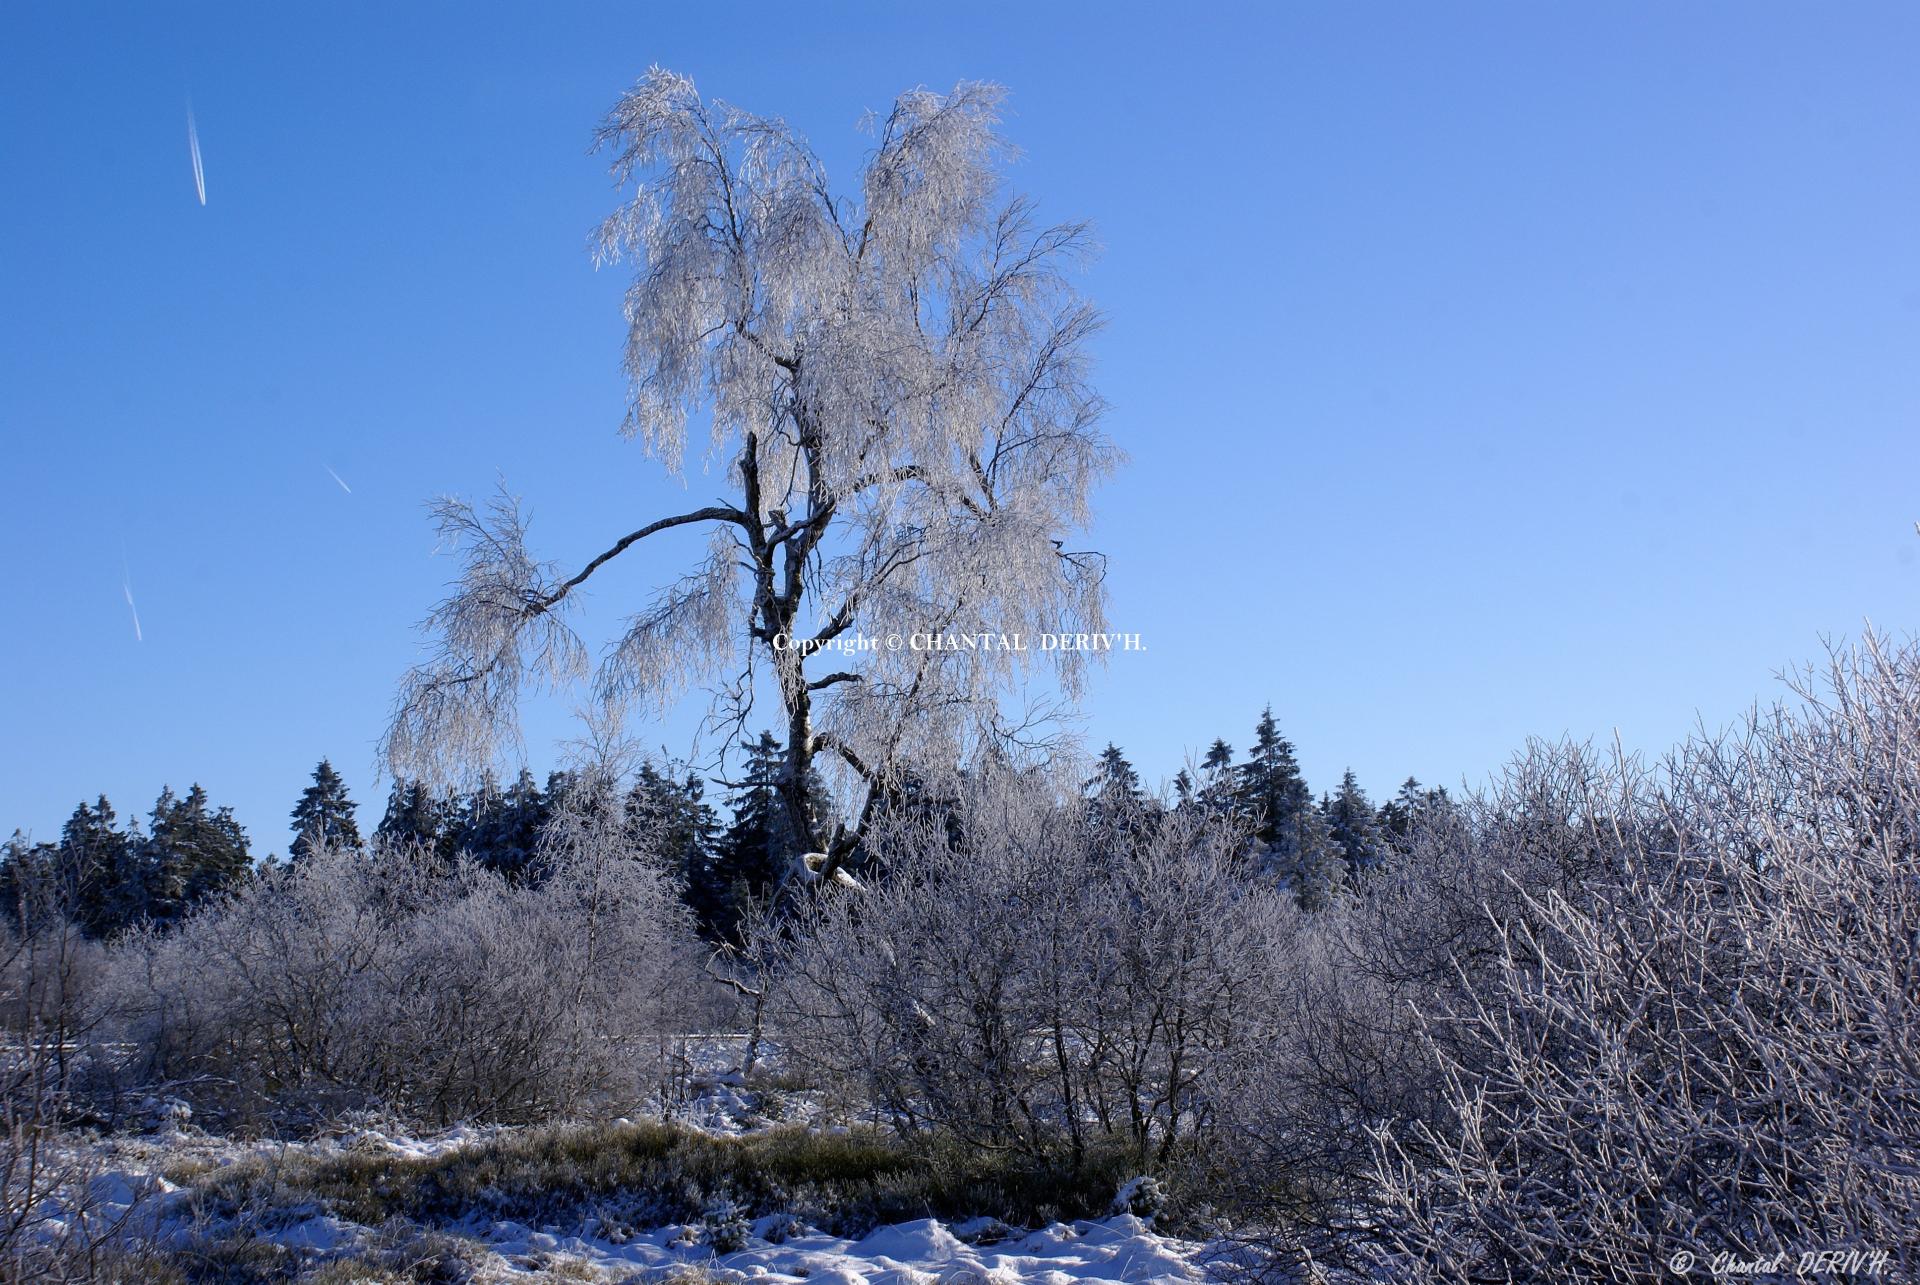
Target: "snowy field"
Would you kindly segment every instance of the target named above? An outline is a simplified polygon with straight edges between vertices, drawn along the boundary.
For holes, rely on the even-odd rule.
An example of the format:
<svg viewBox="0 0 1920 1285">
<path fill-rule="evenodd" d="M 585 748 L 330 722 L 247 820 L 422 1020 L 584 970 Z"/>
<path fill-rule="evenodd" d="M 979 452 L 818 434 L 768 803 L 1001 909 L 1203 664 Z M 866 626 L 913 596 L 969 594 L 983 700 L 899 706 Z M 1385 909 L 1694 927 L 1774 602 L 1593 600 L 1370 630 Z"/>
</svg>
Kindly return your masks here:
<svg viewBox="0 0 1920 1285">
<path fill-rule="evenodd" d="M 700 1224 L 667 1225 L 628 1235 L 598 1227 L 532 1227 L 505 1221 L 454 1230 L 472 1249 L 479 1280 L 587 1280 L 617 1282 L 809 1282 L 819 1285 L 1012 1285 L 1017 1282 L 1063 1285 L 1067 1282 L 1191 1282 L 1205 1279 L 1205 1246 L 1156 1234 L 1148 1223 L 1129 1214 L 1022 1232 L 986 1217 L 952 1225 L 929 1218 L 882 1227 L 859 1239 L 837 1238 L 775 1214 L 752 1221 L 739 1248 L 721 1252 L 710 1243 L 710 1229 Z M 131 1211 L 131 1225 L 151 1227 L 164 1240 L 189 1230 L 178 1214 L 180 1187 L 148 1174 L 115 1172 L 96 1180 L 94 1217 L 112 1221 Z M 288 1211 L 292 1221 L 253 1234 L 288 1251 L 289 1265 L 352 1259 L 376 1241 L 376 1230 L 325 1214 Z"/>
<path fill-rule="evenodd" d="M 926 1285 L 930 1282 L 962 1283 L 1031 1281 L 1054 1285 L 1073 1280 L 1097 1282 L 1193 1281 L 1204 1276 L 1191 1262 L 1199 1246 L 1155 1235 L 1147 1224 L 1129 1214 L 1054 1226 L 1010 1237 L 1002 1224 L 984 1219 L 951 1227 L 931 1219 L 883 1227 L 858 1240 L 839 1239 L 808 1230 L 785 1236 L 776 1217 L 755 1222 L 752 1239 L 743 1249 L 717 1256 L 685 1241 L 700 1230 L 681 1226 L 657 1229 L 622 1245 L 575 1237 L 565 1239 L 505 1224 L 489 1230 L 490 1245 L 510 1262 L 532 1263 L 556 1252 L 616 1273 L 615 1280 L 668 1281 L 697 1266 L 716 1279 L 829 1282 L 839 1285 Z"/>
<path fill-rule="evenodd" d="M 1217 1248 L 1156 1233 L 1151 1220 L 1123 1210 L 1139 1207 L 1135 1182 L 1117 1193 L 1112 1215 L 1025 1229 L 983 1216 L 950 1223 L 928 1218 L 880 1226 L 859 1237 L 835 1236 L 785 1213 L 749 1219 L 722 1208 L 698 1222 L 632 1227 L 613 1214 L 586 1215 L 569 1226 L 491 1219 L 479 1211 L 432 1231 L 458 1245 L 463 1281 L 730 1282 L 758 1281 L 842 1285 L 986 1285 L 1201 1281 Z M 337 1216 L 307 1197 L 210 1221 L 204 1206 L 196 1208 L 193 1186 L 233 1166 L 390 1157 L 397 1162 L 431 1160 L 513 1139 L 513 1128 L 457 1128 L 420 1136 L 365 1127 L 306 1142 L 240 1142 L 193 1128 L 184 1109 L 162 1103 L 153 1133 L 108 1138 L 101 1143 L 102 1171 L 69 1210 L 50 1205 L 47 1231 L 118 1228 L 121 1236 L 176 1249 L 232 1238 L 273 1256 L 288 1279 L 333 1264 L 358 1282 L 350 1266 L 394 1243 L 394 1229 L 370 1226 Z M 731 1071 L 709 1070 L 691 1076 L 679 1101 L 661 1106 L 674 1123 L 717 1137 L 743 1137 L 768 1128 L 764 1097 Z M 700 1042 L 696 1054 L 710 1066 L 725 1065 L 737 1041 L 717 1036 Z M 782 1115 L 815 1118 L 817 1104 L 802 1094 L 783 1096 Z M 183 1185 L 161 1175 L 186 1171 L 195 1176 Z"/>
</svg>

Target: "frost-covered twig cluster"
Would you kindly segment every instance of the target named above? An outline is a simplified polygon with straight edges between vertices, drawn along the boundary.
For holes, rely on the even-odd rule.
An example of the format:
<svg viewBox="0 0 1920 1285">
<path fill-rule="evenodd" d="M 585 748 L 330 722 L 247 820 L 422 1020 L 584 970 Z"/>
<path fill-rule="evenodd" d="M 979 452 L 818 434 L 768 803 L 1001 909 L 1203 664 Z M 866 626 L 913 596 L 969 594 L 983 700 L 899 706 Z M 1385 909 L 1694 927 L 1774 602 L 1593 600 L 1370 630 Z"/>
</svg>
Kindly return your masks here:
<svg viewBox="0 0 1920 1285">
<path fill-rule="evenodd" d="M 375 1109 L 422 1121 L 541 1120 L 644 1096 L 667 1038 L 698 1024 L 701 996 L 689 920 L 664 874 L 628 826 L 619 801 L 583 787 L 565 802 L 543 842 L 538 880 L 513 880 L 470 863 L 443 869 L 428 852 L 327 847 L 253 881 L 227 903 L 199 914 L 175 931 L 139 931 L 117 942 L 101 994 L 111 1029 L 138 1056 L 114 1069 L 116 1077 L 147 1085 L 196 1080 L 201 1107 L 218 1119 L 311 1125 L 341 1111 Z"/>
<path fill-rule="evenodd" d="M 1749 1259 L 1827 1249 L 1887 1250 L 1903 1263 L 1920 1216 L 1920 735 L 1920 656 L 1870 639 L 1800 685 L 1806 704 L 1756 716 L 1741 735 L 1689 744 L 1645 781 L 1620 779 L 1594 836 L 1600 874 L 1570 887 L 1517 888 L 1520 904 L 1489 926 L 1489 957 L 1450 998 L 1429 1007 L 1421 1027 L 1439 1071 L 1438 1117 L 1380 1140 L 1379 1176 L 1387 1244 L 1449 1279 L 1634 1279 L 1678 1252 Z"/>
<path fill-rule="evenodd" d="M 773 968 L 783 1041 L 791 1059 L 908 1135 L 926 1134 L 1080 1164 L 1090 1154 L 1124 1150 L 1140 1170 L 1185 1161 L 1196 1144 L 1217 1140 L 1223 1106 L 1242 1090 L 1271 1048 L 1271 963 L 1292 935 L 1299 913 L 1288 895 L 1254 875 L 1240 830 L 1190 813 L 1159 816 L 1142 807 L 1096 815 L 1076 793 L 1063 798 L 1048 777 L 1000 769 L 981 774 L 953 811 L 889 823 L 877 840 L 895 864 L 888 878 L 862 896 L 815 903 Z"/>
</svg>

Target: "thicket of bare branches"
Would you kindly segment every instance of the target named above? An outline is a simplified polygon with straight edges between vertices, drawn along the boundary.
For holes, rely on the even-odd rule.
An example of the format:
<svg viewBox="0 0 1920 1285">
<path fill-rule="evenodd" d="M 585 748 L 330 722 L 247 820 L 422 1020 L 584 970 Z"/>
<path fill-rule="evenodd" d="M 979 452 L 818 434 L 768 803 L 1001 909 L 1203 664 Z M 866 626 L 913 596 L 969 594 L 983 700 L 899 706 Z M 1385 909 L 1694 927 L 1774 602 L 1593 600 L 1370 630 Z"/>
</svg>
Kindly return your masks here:
<svg viewBox="0 0 1920 1285">
<path fill-rule="evenodd" d="M 539 882 L 520 886 L 468 863 L 447 872 L 416 853 L 324 849 L 257 881 L 229 904 L 199 914 L 174 932 L 133 936 L 117 944 L 103 1000 L 117 1032 L 142 1055 L 121 1074 L 145 1085 L 181 1085 L 194 1101 L 230 1119 L 311 1122 L 341 1110 L 375 1108 L 420 1122 L 549 1120 L 599 1105 L 630 1106 L 649 1091 L 667 1039 L 697 1025 L 706 993 L 685 913 L 661 872 L 645 857 L 615 806 L 576 808 L 552 829 Z"/>
<path fill-rule="evenodd" d="M 1424 814 L 1401 851 L 1323 911 L 1305 915 L 1272 896 L 1240 861 L 1244 841 L 1193 811 L 1109 824 L 1040 777 L 981 772 L 949 813 L 887 827 L 875 838 L 891 872 L 877 887 L 815 905 L 776 962 L 775 1012 L 794 1060 L 903 1131 L 1060 1161 L 1118 1142 L 1142 1168 L 1189 1178 L 1188 1199 L 1216 1201 L 1269 1268 L 1337 1263 L 1411 1280 L 1644 1280 L 1682 1248 L 1702 1262 L 1831 1248 L 1900 1248 L 1920 1216 L 1920 652 L 1868 641 L 1734 735 L 1697 738 L 1657 765 L 1576 745 L 1532 745 L 1490 788 Z"/>
<path fill-rule="evenodd" d="M 776 967 L 779 1033 L 791 1059 L 912 1137 L 935 1137 L 1077 1164 L 1090 1153 L 1124 1149 L 1141 1171 L 1186 1166 L 1216 1137 L 1222 1107 L 1259 1075 L 1273 1033 L 1269 966 L 1299 916 L 1288 897 L 1255 878 L 1245 858 L 1245 835 L 1190 813 L 1163 816 L 1145 809 L 1096 816 L 1076 794 L 1064 796 L 1047 777 L 997 769 L 979 774 L 948 814 L 889 825 L 875 841 L 889 867 L 885 881 L 860 895 L 822 899 L 795 929 Z"/>
<path fill-rule="evenodd" d="M 1420 1029 L 1437 1082 L 1439 1111 L 1376 1135 L 1383 1261 L 1439 1280 L 1648 1280 L 1674 1252 L 1756 1258 L 1821 1249 L 1880 1248 L 1907 1255 L 1920 1215 L 1920 652 L 1872 640 L 1834 655 L 1825 674 L 1802 676 L 1798 700 L 1754 717 L 1739 735 L 1695 741 L 1635 785 L 1635 823 L 1606 830 L 1605 872 L 1570 885 L 1514 883 L 1460 961 L 1465 982 L 1426 1005 Z"/>
<path fill-rule="evenodd" d="M 1429 1051 L 1423 1013 L 1460 1002 L 1487 982 L 1500 950 L 1502 926 L 1525 916 L 1531 896 L 1572 895 L 1621 869 L 1625 851 L 1646 830 L 1645 775 L 1634 763 L 1577 744 L 1530 744 L 1487 788 L 1423 811 L 1395 854 L 1305 924 L 1270 963 L 1276 1000 L 1274 1043 L 1262 1074 L 1230 1107 L 1233 1143 L 1242 1162 L 1229 1176 L 1229 1204 L 1267 1212 L 1262 1225 L 1286 1230 L 1270 1247 L 1291 1262 L 1304 1252 L 1337 1260 L 1374 1239 L 1374 1130 L 1437 1120 L 1442 1110 L 1439 1069 Z"/>
<path fill-rule="evenodd" d="M 0 921 L 0 1281 L 90 1282 L 128 1211 L 103 1209 L 92 1188 L 102 1166 L 71 1134 L 71 1126 L 81 1111 L 76 1090 L 87 1074 L 96 1033 L 87 1000 L 103 966 L 101 946 L 85 938 L 69 914 L 69 892 L 31 863 L 16 863 L 8 912 Z"/>
</svg>

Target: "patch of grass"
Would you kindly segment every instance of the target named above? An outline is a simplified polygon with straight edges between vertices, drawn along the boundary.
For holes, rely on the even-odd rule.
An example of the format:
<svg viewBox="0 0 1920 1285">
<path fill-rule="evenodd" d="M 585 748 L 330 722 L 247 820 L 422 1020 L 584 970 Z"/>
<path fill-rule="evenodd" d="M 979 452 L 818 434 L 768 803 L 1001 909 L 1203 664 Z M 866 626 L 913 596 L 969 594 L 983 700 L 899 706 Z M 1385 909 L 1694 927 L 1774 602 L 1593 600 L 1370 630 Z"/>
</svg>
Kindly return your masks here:
<svg viewBox="0 0 1920 1285">
<path fill-rule="evenodd" d="M 189 1242 L 164 1250 L 154 1250 L 140 1256 L 138 1274 L 124 1279 L 199 1285 L 263 1285 L 294 1280 L 300 1261 L 282 1246 L 243 1233 L 193 1237 Z"/>
<path fill-rule="evenodd" d="M 516 1265 L 520 1270 L 540 1272 L 542 1280 L 552 1282 L 556 1285 L 566 1282 L 601 1282 L 606 1278 L 592 1265 L 581 1259 L 546 1253 L 539 1253 L 522 1260 L 516 1260 Z"/>
<path fill-rule="evenodd" d="M 300 1285 L 412 1285 L 410 1278 L 398 1275 L 384 1268 L 372 1265 L 356 1258 L 335 1260 L 321 1264 L 297 1278 Z"/>
<path fill-rule="evenodd" d="M 188 1185 L 221 1167 L 217 1161 L 207 1156 L 191 1155 L 170 1157 L 159 1167 L 162 1178 L 177 1185 Z"/>
<path fill-rule="evenodd" d="M 839 1234 L 860 1234 L 881 1223 L 931 1216 L 950 1218 L 987 1214 L 1019 1226 L 1103 1214 L 1124 1171 L 1118 1157 L 1107 1157 L 1069 1171 L 954 1146 L 913 1150 L 877 1133 L 816 1134 L 794 1127 L 737 1138 L 713 1137 L 670 1124 L 636 1124 L 528 1129 L 433 1158 L 353 1153 L 240 1162 L 187 1179 L 212 1213 L 310 1204 L 366 1226 L 398 1220 L 443 1227 L 476 1213 L 529 1224 L 614 1221 L 629 1227 L 699 1221 L 717 1202 L 726 1201 L 750 1218 L 785 1211 Z"/>
<path fill-rule="evenodd" d="M 246 1227 L 205 1231 L 167 1249 L 150 1249 L 112 1265 L 111 1273 L 85 1277 L 102 1285 L 282 1285 L 466 1285 L 475 1279 L 477 1256 L 471 1241 L 418 1227 L 395 1224 L 381 1230 L 366 1242 L 337 1256 L 307 1257 L 262 1238 Z M 590 1270 L 550 1271 L 541 1280 L 599 1279 Z"/>
</svg>

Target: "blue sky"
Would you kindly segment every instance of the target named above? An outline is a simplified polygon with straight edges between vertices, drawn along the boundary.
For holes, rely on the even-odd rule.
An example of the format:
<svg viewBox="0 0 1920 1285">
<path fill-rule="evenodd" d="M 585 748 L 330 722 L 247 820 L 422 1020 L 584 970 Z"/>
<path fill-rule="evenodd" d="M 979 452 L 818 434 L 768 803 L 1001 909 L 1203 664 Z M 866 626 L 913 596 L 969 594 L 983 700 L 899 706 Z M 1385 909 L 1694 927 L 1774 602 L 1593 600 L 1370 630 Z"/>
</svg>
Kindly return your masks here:
<svg viewBox="0 0 1920 1285">
<path fill-rule="evenodd" d="M 237 810 L 261 852 L 286 848 L 286 814 L 317 758 L 331 755 L 376 821 L 375 738 L 450 564 L 432 557 L 424 500 L 506 483 L 530 502 L 539 551 L 574 566 L 621 532 L 716 488 L 695 470 L 683 486 L 619 435 L 620 274 L 591 267 L 586 236 L 615 200 L 588 134 L 618 93 L 654 61 L 692 75 L 704 91 L 795 122 L 844 178 L 862 154 L 856 119 L 905 88 L 985 77 L 1011 87 L 1017 182 L 1055 216 L 1092 218 L 1106 250 L 1082 283 L 1112 319 L 1097 349 L 1111 432 L 1133 461 L 1100 495 L 1093 544 L 1112 554 L 1112 621 L 1149 642 L 1095 677 L 1085 734 L 1121 743 L 1155 780 L 1219 735 L 1239 747 L 1269 701 L 1319 789 L 1350 765 L 1377 797 L 1403 779 L 1481 779 L 1529 735 L 1612 736 L 1647 749 L 1733 717 L 1826 636 L 1915 626 L 1920 588 L 1920 97 L 1911 72 L 1920 18 L 1910 7 L 1743 5 L 892 5 L 11 7 L 0 21 L 0 423 L 7 483 L 0 511 L 0 826 L 51 835 L 78 799 L 105 790 L 126 814 L 195 779 Z M 695 547 L 666 542 L 599 588 L 587 623 L 610 622 Z M 567 730 L 559 709 L 535 710 L 529 758 L 544 771 Z M 196 201 L 185 133 L 190 98 L 204 153 L 208 204 Z M 684 710 L 648 738 L 684 750 Z"/>
</svg>

